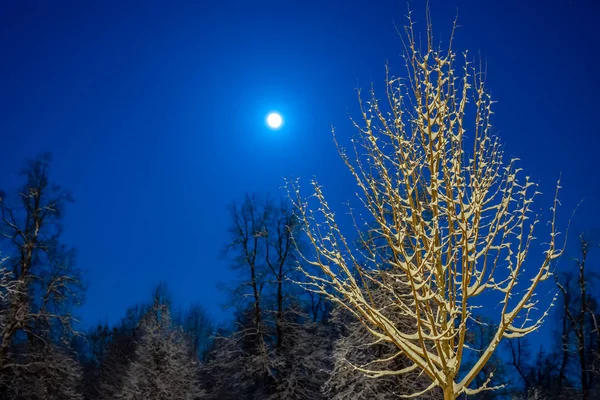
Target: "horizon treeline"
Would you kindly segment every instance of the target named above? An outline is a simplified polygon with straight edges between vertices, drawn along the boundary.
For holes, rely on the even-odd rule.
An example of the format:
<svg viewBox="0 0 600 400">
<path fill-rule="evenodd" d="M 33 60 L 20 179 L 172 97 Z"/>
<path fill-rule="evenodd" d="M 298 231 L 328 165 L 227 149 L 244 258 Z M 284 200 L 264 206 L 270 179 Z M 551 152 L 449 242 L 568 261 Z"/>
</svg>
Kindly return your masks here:
<svg viewBox="0 0 600 400">
<path fill-rule="evenodd" d="M 178 399 L 394 399 L 424 390 L 429 383 L 417 372 L 400 375 L 387 374 L 375 379 L 366 377 L 359 369 L 401 370 L 408 364 L 392 344 L 375 340 L 367 328 L 344 309 L 321 294 L 306 291 L 296 284 L 306 278 L 297 269 L 298 262 L 310 270 L 295 248 L 306 246 L 298 219 L 288 200 L 249 194 L 229 206 L 229 241 L 222 246 L 239 279 L 229 284 L 229 306 L 235 310 L 233 320 L 225 325 L 216 323 L 200 303 L 174 311 L 166 282 L 157 283 L 144 303 L 124 306 L 123 318 L 115 324 L 98 323 L 84 333 L 75 329 L 74 311 L 84 297 L 83 276 L 76 263 L 75 250 L 62 242 L 62 218 L 71 200 L 70 194 L 52 181 L 49 172 L 51 157 L 46 154 L 26 163 L 21 175 L 22 186 L 11 192 L 0 192 L 1 230 L 0 251 L 0 398 L 25 400 Z M 571 262 L 563 262 L 555 274 L 557 301 L 547 322 L 554 328 L 549 348 L 539 348 L 529 339 L 505 340 L 473 384 L 479 387 L 493 371 L 491 386 L 506 385 L 499 389 L 478 394 L 472 399 L 591 399 L 600 396 L 599 380 L 600 368 L 600 306 L 590 284 L 595 275 L 587 256 L 598 244 L 584 234 L 574 235 L 579 252 Z M 482 311 L 467 338 L 472 352 L 482 351 L 490 343 L 494 324 Z M 371 302 L 382 302 L 385 294 L 373 288 Z M 436 389 L 418 398 L 434 399 L 444 397 Z M 407 324 L 401 314 L 393 314 L 396 324 Z"/>
</svg>

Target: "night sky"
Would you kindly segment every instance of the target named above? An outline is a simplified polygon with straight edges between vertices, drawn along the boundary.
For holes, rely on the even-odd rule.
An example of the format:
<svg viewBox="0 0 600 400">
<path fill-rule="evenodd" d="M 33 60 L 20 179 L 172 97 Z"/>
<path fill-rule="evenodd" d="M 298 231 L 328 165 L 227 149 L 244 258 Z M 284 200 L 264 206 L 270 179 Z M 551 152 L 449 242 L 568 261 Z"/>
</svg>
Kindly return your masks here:
<svg viewBox="0 0 600 400">
<path fill-rule="evenodd" d="M 72 1 L 2 1 L 0 8 L 0 187 L 9 189 L 21 182 L 16 175 L 25 159 L 50 150 L 54 155 L 52 177 L 71 192 L 76 202 L 68 207 L 63 241 L 75 247 L 88 285 L 87 300 L 78 313 L 85 327 L 101 320 L 115 323 L 129 306 L 148 299 L 152 285 L 166 279 L 178 305 L 200 302 L 217 318 L 225 317 L 220 308 L 227 300 L 227 294 L 216 287 L 234 277 L 220 251 L 228 242 L 228 204 L 249 192 L 283 196 L 284 177 L 319 178 L 333 206 L 353 198 L 354 185 L 332 142 L 331 125 L 346 139 L 354 133 L 348 115 L 358 116 L 355 87 L 382 86 L 386 59 L 396 74 L 402 75 L 401 44 L 393 24 L 404 25 L 407 6 L 405 1 Z M 483 56 L 488 64 L 488 88 L 497 102 L 493 121 L 510 156 L 521 157 L 520 165 L 541 187 L 537 207 L 548 209 L 556 179 L 562 174 L 560 221 L 562 227 L 579 201 L 586 198 L 574 217 L 572 231 L 600 228 L 598 169 L 600 98 L 598 12 L 596 1 L 490 1 L 430 0 L 436 38 L 446 42 L 458 7 L 460 28 L 456 35 L 455 50 Z M 282 113 L 286 124 L 278 132 L 267 129 L 264 117 L 273 109 Z M 413 1 L 414 19 L 424 26 L 425 1 Z"/>
</svg>

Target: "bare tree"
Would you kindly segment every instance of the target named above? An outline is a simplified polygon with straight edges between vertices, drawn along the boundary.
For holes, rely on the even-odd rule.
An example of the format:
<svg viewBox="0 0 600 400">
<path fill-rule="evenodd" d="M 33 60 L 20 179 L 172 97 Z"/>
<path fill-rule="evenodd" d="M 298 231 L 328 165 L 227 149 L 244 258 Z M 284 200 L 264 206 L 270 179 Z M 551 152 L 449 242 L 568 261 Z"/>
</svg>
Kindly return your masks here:
<svg viewBox="0 0 600 400">
<path fill-rule="evenodd" d="M 211 319 L 205 309 L 200 304 L 193 304 L 182 317 L 181 325 L 185 333 L 190 336 L 193 353 L 201 360 L 203 359 L 209 346 L 210 340 L 213 334 L 213 325 Z"/>
<path fill-rule="evenodd" d="M 563 360 L 560 377 L 561 383 L 564 378 L 564 368 L 568 361 L 568 347 L 570 334 L 574 333 L 576 353 L 578 358 L 581 383 L 582 399 L 586 400 L 590 398 L 590 390 L 592 386 L 592 360 L 593 356 L 591 347 L 593 334 L 597 339 L 600 334 L 593 309 L 593 301 L 587 290 L 589 282 L 586 270 L 586 264 L 591 244 L 584 234 L 579 234 L 580 256 L 574 259 L 577 269 L 577 297 L 574 297 L 574 290 L 571 283 L 571 275 L 566 274 L 563 281 L 556 279 L 556 283 L 563 298 L 563 329 L 562 333 L 563 353 Z"/>
<path fill-rule="evenodd" d="M 538 329 L 548 312 L 536 312 L 535 288 L 551 276 L 551 264 L 563 251 L 557 244 L 555 217 L 558 202 L 555 195 L 549 227 L 549 237 L 541 265 L 527 272 L 525 285 L 520 284 L 526 259 L 534 239 L 534 227 L 540 221 L 531 211 L 537 187 L 527 176 L 523 181 L 515 159 L 505 162 L 499 141 L 493 134 L 490 120 L 492 100 L 484 88 L 484 75 L 474 70 L 465 53 L 464 64 L 459 66 L 449 41 L 447 50 L 435 46 L 428 17 L 425 50 L 419 49 L 410 17 L 406 29 L 405 58 L 409 75 L 404 79 L 386 74 L 388 112 L 372 91 L 369 102 L 359 99 L 363 123 L 354 122 L 359 137 L 352 142 L 355 156 L 351 159 L 336 139 L 338 150 L 358 186 L 362 209 L 351 213 L 359 238 L 363 226 L 360 214 L 365 213 L 372 222 L 373 232 L 386 243 L 389 255 L 384 258 L 373 242 L 365 240 L 362 246 L 354 246 L 344 233 L 338 217 L 328 203 L 320 185 L 313 180 L 314 195 L 308 201 L 301 197 L 297 182 L 288 185 L 289 197 L 295 206 L 310 248 L 301 252 L 305 263 L 321 270 L 324 278 L 301 267 L 308 279 L 303 285 L 309 290 L 322 294 L 354 315 L 369 331 L 375 340 L 392 344 L 397 348 L 396 357 L 405 357 L 410 361 L 405 368 L 383 370 L 370 367 L 353 366 L 367 375 L 376 378 L 419 371 L 429 377 L 431 384 L 422 391 L 406 393 L 402 397 L 419 397 L 438 386 L 443 390 L 445 399 L 455 399 L 462 394 L 472 395 L 497 388 L 489 385 L 491 375 L 476 389 L 471 386 L 503 339 L 522 337 Z M 466 372 L 459 376 L 465 360 L 467 327 L 480 303 L 482 293 L 501 304 L 497 322 L 489 343 Z M 413 323 L 396 326 L 390 316 L 392 312 L 401 313 Z M 379 304 L 371 298 L 373 286 L 385 293 L 386 304 Z M 382 364 L 390 359 L 375 360 Z"/>
<path fill-rule="evenodd" d="M 280 206 L 271 213 L 270 219 L 270 223 L 265 234 L 265 261 L 268 266 L 268 270 L 271 282 L 275 287 L 275 317 L 276 339 L 276 350 L 278 351 L 282 348 L 284 339 L 284 328 L 285 318 L 284 311 L 288 297 L 285 292 L 284 287 L 290 277 L 291 272 L 295 269 L 293 262 L 294 257 L 293 250 L 293 237 L 298 225 L 297 221 L 287 204 L 282 202 Z"/>
<path fill-rule="evenodd" d="M 21 175 L 25 177 L 25 183 L 18 191 L 14 200 L 3 193 L 0 194 L 0 229 L 10 257 L 5 263 L 11 268 L 10 275 L 4 274 L 3 279 L 10 281 L 10 290 L 3 292 L 0 340 L 0 377 L 8 377 L 17 374 L 35 380 L 38 371 L 69 371 L 61 368 L 69 357 L 69 342 L 75 334 L 71 309 L 80 303 L 83 291 L 79 271 L 75 266 L 75 252 L 60 242 L 61 224 L 64 206 L 70 199 L 69 194 L 50 181 L 49 172 L 50 156 L 45 154 L 27 163 Z M 46 382 L 47 385 L 60 385 L 60 382 Z M 30 368 L 32 362 L 36 365 L 36 369 Z"/>
<path fill-rule="evenodd" d="M 83 400 L 80 390 L 82 371 L 80 365 L 74 358 L 70 351 L 58 347 L 53 344 L 33 348 L 29 347 L 12 356 L 9 362 L 4 365 L 3 376 L 5 391 L 2 398 L 13 400 Z"/>
<path fill-rule="evenodd" d="M 231 207 L 232 225 L 230 229 L 232 240 L 227 249 L 229 254 L 234 258 L 234 266 L 242 279 L 233 292 L 237 307 L 235 326 L 230 335 L 217 335 L 207 358 L 206 371 L 214 385 L 208 391 L 215 398 L 241 397 L 268 399 L 299 399 L 318 396 L 320 388 L 319 378 L 324 381 L 324 368 L 320 367 L 319 355 L 323 352 L 316 344 L 320 342 L 319 329 L 304 310 L 302 299 L 296 297 L 297 288 L 290 279 L 295 272 L 293 236 L 297 233 L 298 221 L 286 201 L 276 205 L 269 197 L 262 199 L 255 195 L 247 195 L 244 201 Z M 313 304 L 315 313 L 319 313 L 319 306 Z"/>
<path fill-rule="evenodd" d="M 257 197 L 253 195 L 247 195 L 245 200 L 239 207 L 234 204 L 231 208 L 233 223 L 230 229 L 232 236 L 232 240 L 227 250 L 236 252 L 236 262 L 233 267 L 240 269 L 247 281 L 238 288 L 240 291 L 239 295 L 241 299 L 250 298 L 253 310 L 253 334 L 259 338 L 261 351 L 266 354 L 266 345 L 264 341 L 264 316 L 262 292 L 265 284 L 265 266 L 261 258 L 264 253 L 263 239 L 267 234 L 267 226 L 271 211 L 270 205 L 259 208 Z M 250 288 L 250 293 L 245 289 Z"/>
<path fill-rule="evenodd" d="M 577 345 L 577 350 L 580 364 L 581 380 L 583 400 L 589 399 L 589 376 L 588 361 L 586 358 L 587 353 L 586 344 L 586 322 L 588 318 L 588 300 L 586 288 L 587 284 L 585 273 L 586 260 L 589 249 L 589 243 L 584 239 L 583 235 L 580 235 L 581 253 L 581 258 L 576 260 L 579 272 L 578 281 L 580 291 L 579 314 L 574 322 L 576 327 Z"/>
<path fill-rule="evenodd" d="M 558 380 L 558 389 L 561 393 L 567 382 L 567 367 L 571 358 L 570 342 L 570 338 L 573 331 L 572 316 L 571 309 L 573 301 L 573 288 L 570 274 L 565 274 L 561 284 L 559 275 L 555 275 L 556 283 L 562 296 L 561 299 L 562 306 L 561 311 L 561 330 L 560 334 L 561 354 L 561 359 Z"/>
<path fill-rule="evenodd" d="M 0 261 L 0 333 L 7 331 L 7 324 L 9 320 L 8 315 L 8 311 L 10 308 L 10 300 L 16 296 L 17 283 L 14 279 L 13 275 L 5 266 L 6 258 L 1 258 Z"/>
<path fill-rule="evenodd" d="M 266 389 L 274 380 L 273 349 L 272 344 L 274 335 L 271 316 L 274 314 L 267 309 L 265 287 L 270 284 L 269 267 L 266 256 L 269 246 L 270 225 L 273 218 L 274 207 L 268 198 L 264 201 L 256 195 L 246 195 L 242 203 L 234 203 L 230 206 L 231 220 L 230 232 L 231 240 L 226 249 L 226 254 L 233 259 L 232 268 L 237 271 L 241 279 L 232 291 L 233 299 L 236 309 L 236 318 L 233 329 L 227 334 L 217 333 L 207 355 L 207 361 L 205 371 L 212 383 L 209 388 L 209 395 L 213 398 L 237 398 L 246 393 L 264 393 Z"/>
<path fill-rule="evenodd" d="M 468 357 L 464 357 L 463 369 L 468 372 L 478 360 L 481 353 L 486 350 L 489 345 L 493 340 L 494 335 L 497 330 L 496 324 L 485 316 L 478 315 L 473 317 L 467 327 L 467 334 L 465 347 L 468 347 L 469 352 Z M 490 358 L 473 381 L 471 385 L 476 388 L 483 386 L 485 384 L 497 387 L 502 386 L 507 380 L 505 361 L 501 359 L 499 355 L 495 353 Z M 489 400 L 497 398 L 504 398 L 507 394 L 507 388 L 503 387 L 498 390 L 488 391 L 484 391 L 475 397 L 479 400 Z"/>
<path fill-rule="evenodd" d="M 533 386 L 530 377 L 530 372 L 531 368 L 528 362 L 531 355 L 529 349 L 529 344 L 522 338 L 515 338 L 517 339 L 508 340 L 507 343 L 509 349 L 510 359 L 510 363 L 517 373 L 523 382 L 524 392 L 528 393 Z"/>
</svg>

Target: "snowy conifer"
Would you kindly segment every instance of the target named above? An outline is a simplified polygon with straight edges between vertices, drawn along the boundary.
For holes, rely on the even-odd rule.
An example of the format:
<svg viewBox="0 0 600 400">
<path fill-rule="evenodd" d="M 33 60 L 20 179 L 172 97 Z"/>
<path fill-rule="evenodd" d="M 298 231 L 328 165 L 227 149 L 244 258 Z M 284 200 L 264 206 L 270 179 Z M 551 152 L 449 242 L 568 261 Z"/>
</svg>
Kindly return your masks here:
<svg viewBox="0 0 600 400">
<path fill-rule="evenodd" d="M 199 378 L 198 363 L 189 341 L 181 329 L 172 328 L 169 308 L 163 305 L 155 305 L 142 319 L 139 325 L 139 337 L 136 348 L 134 358 L 129 366 L 120 392 L 116 398 L 123 400 L 193 400 L 201 398 L 203 394 L 200 385 Z"/>
</svg>

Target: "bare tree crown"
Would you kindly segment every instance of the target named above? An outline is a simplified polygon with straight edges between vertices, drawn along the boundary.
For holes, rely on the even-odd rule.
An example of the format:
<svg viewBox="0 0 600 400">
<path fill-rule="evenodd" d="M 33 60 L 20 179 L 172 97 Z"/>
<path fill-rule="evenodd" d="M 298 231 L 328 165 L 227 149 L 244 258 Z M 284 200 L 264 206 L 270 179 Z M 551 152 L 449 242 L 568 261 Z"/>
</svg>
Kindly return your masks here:
<svg viewBox="0 0 600 400">
<path fill-rule="evenodd" d="M 472 384 L 503 338 L 523 337 L 539 328 L 548 312 L 530 313 L 536 308 L 535 291 L 539 284 L 551 276 L 551 264 L 562 252 L 556 241 L 555 213 L 558 202 L 555 195 L 549 226 L 549 237 L 542 262 L 522 280 L 524 265 L 534 239 L 534 228 L 540 219 L 531 211 L 537 187 L 516 165 L 517 158 L 504 162 L 503 152 L 490 121 L 493 101 L 484 88 L 484 74 L 476 70 L 465 52 L 461 58 L 452 50 L 450 41 L 446 49 L 434 45 L 429 20 L 424 51 L 419 48 L 410 16 L 405 30 L 404 53 L 408 75 L 402 78 L 393 77 L 386 68 L 386 102 L 378 100 L 372 88 L 368 101 L 359 98 L 362 122 L 353 121 L 358 133 L 348 153 L 336 140 L 340 155 L 359 186 L 358 195 L 369 222 L 367 236 L 357 212 L 351 212 L 360 242 L 358 246 L 344 233 L 319 184 L 312 180 L 314 194 L 308 199 L 301 197 L 297 181 L 288 185 L 288 191 L 311 247 L 302 252 L 307 280 L 303 284 L 308 290 L 323 294 L 349 311 L 368 328 L 375 339 L 394 344 L 399 352 L 393 357 L 406 357 L 411 363 L 401 370 L 385 370 L 372 365 L 354 367 L 373 377 L 422 371 L 431 379 L 431 385 L 422 392 L 408 393 L 404 397 L 417 397 L 436 387 L 443 388 L 445 399 L 492 389 L 488 381 L 474 389 Z M 484 293 L 498 296 L 500 302 L 498 324 L 487 347 L 478 354 L 478 359 L 466 373 L 459 373 L 467 346 L 467 323 L 475 321 L 475 310 L 481 303 L 477 297 Z M 392 316 L 399 314 L 413 323 L 397 325 Z M 373 290 L 385 293 L 385 302 L 373 301 Z M 318 275 L 306 266 L 317 267 Z"/>
</svg>

